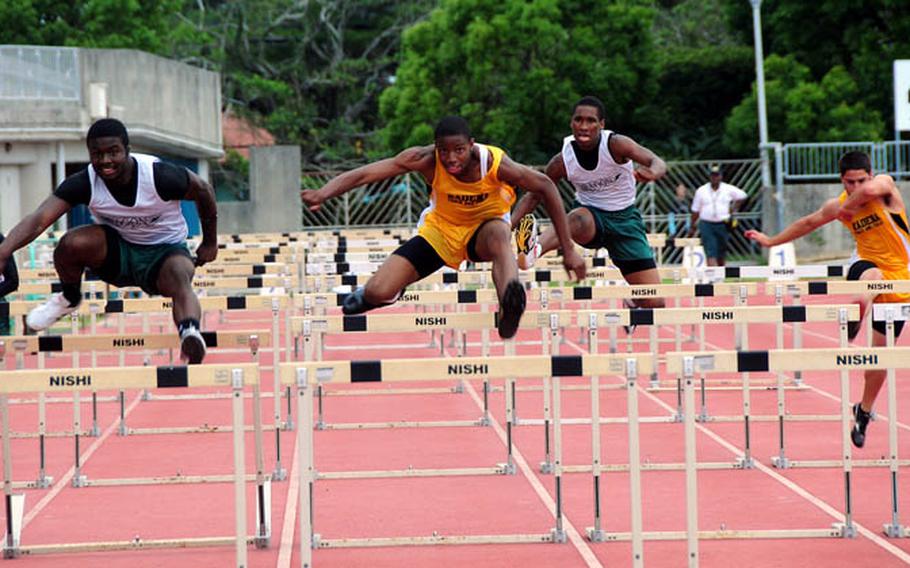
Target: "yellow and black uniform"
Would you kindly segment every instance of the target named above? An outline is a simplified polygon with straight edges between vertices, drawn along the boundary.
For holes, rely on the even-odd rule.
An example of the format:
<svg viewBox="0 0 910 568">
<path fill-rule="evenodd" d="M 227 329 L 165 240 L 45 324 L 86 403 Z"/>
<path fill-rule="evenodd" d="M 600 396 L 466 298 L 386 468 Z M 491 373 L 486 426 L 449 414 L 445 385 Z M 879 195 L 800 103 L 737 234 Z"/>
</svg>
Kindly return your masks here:
<svg viewBox="0 0 910 568">
<path fill-rule="evenodd" d="M 844 225 L 850 230 L 856 241 L 858 260 L 849 268 L 847 280 L 858 280 L 865 270 L 875 267 L 881 270 L 885 280 L 910 280 L 910 228 L 905 210 L 897 214 L 886 209 L 881 199 L 875 199 L 864 204 L 856 214 Z M 904 303 L 910 301 L 910 294 L 880 294 L 874 300 L 879 303 Z M 884 322 L 873 322 L 873 328 L 884 332 Z M 839 203 L 843 204 L 848 195 L 844 191 L 839 197 Z"/>
<path fill-rule="evenodd" d="M 466 259 L 477 261 L 474 238 L 480 226 L 491 219 L 502 219 L 509 223 L 510 211 L 516 197 L 514 188 L 498 179 L 498 171 L 505 152 L 499 148 L 481 144 L 475 144 L 479 152 L 481 178 L 475 182 L 463 182 L 448 173 L 437 156 L 429 205 L 421 214 L 418 226 L 418 236 L 404 244 L 394 253 L 406 258 L 414 265 L 421 277 L 428 275 L 444 265 L 456 268 Z"/>
</svg>

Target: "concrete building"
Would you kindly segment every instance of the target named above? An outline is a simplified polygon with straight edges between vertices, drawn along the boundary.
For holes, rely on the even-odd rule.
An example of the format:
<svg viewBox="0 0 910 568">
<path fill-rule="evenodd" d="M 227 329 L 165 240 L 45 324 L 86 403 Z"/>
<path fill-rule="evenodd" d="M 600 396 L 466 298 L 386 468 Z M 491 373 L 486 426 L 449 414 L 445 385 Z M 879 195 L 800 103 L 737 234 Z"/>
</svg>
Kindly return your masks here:
<svg viewBox="0 0 910 568">
<path fill-rule="evenodd" d="M 0 45 L 0 231 L 5 232 L 42 202 L 65 176 L 76 172 L 89 162 L 84 137 L 90 123 L 104 116 L 122 119 L 129 131 L 132 151 L 152 154 L 186 166 L 208 180 L 208 160 L 222 157 L 221 95 L 220 74 L 135 50 Z M 191 221 L 195 212 L 191 203 L 184 210 Z"/>
</svg>

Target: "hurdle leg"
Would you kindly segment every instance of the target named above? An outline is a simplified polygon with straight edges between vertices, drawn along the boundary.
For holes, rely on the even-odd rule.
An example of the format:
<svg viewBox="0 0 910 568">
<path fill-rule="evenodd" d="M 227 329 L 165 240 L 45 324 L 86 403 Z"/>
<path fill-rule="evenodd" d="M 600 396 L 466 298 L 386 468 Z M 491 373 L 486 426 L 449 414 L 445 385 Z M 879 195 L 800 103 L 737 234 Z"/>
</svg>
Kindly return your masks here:
<svg viewBox="0 0 910 568">
<path fill-rule="evenodd" d="M 511 393 L 512 415 L 512 423 L 513 427 L 519 425 L 519 418 L 517 412 L 517 390 L 515 378 L 510 378 L 511 382 L 507 382 L 507 387 Z M 514 340 L 504 340 L 504 355 L 509 356 L 515 356 L 515 345 Z"/>
<path fill-rule="evenodd" d="M 740 467 L 744 469 L 750 469 L 754 467 L 754 463 L 751 450 L 751 393 L 750 382 L 751 374 L 748 372 L 742 372 L 743 400 L 743 411 L 744 443 L 743 456 L 738 458 L 737 462 Z M 735 324 L 741 327 L 739 335 L 739 343 L 737 346 L 737 351 L 747 350 L 749 342 L 748 337 L 748 323 Z"/>
<path fill-rule="evenodd" d="M 313 487 L 315 476 L 313 461 L 313 389 L 309 387 L 305 369 L 298 369 L 296 377 L 298 415 L 300 425 L 298 429 L 297 448 L 299 459 L 299 487 L 298 522 L 300 534 L 300 555 L 302 568 L 312 568 L 312 551 L 315 545 L 315 535 L 313 529 L 314 512 L 313 505 Z"/>
<path fill-rule="evenodd" d="M 643 535 L 640 448 L 639 418 L 637 384 L 637 368 L 635 359 L 630 358 L 627 362 L 627 399 L 629 436 L 631 531 L 631 536 L 633 567 L 638 568 L 643 568 L 644 564 L 643 555 Z"/>
<path fill-rule="evenodd" d="M 3 465 L 6 531 L 3 547 L 3 558 L 16 558 L 19 554 L 19 544 L 21 533 L 25 494 L 13 494 L 11 439 L 8 398 L 6 394 L 1 394 L 0 399 L 0 422 L 2 422 L 2 457 Z"/>
<path fill-rule="evenodd" d="M 271 478 L 265 474 L 263 451 L 263 440 L 261 400 L 260 386 L 257 381 L 253 386 L 252 400 L 253 404 L 253 418 L 257 490 L 256 527 L 256 533 L 254 541 L 257 548 L 268 548 L 271 534 L 270 503 L 270 484 Z"/>
<path fill-rule="evenodd" d="M 686 530 L 688 561 L 688 568 L 698 568 L 698 513 L 697 490 L 696 451 L 696 435 L 694 380 L 694 358 L 689 356 L 684 358 L 684 374 L 685 398 L 684 411 L 686 499 Z"/>
<path fill-rule="evenodd" d="M 244 416 L 243 370 L 235 368 L 232 372 L 232 398 L 234 478 L 235 532 L 235 555 L 237 568 L 244 568 L 248 567 L 247 556 L 247 516 L 245 483 Z"/>
<path fill-rule="evenodd" d="M 776 374 L 776 384 L 777 406 L 778 430 L 779 447 L 777 456 L 772 456 L 771 461 L 773 466 L 780 469 L 787 469 L 790 464 L 785 452 L 785 404 L 784 373 L 778 371 Z M 777 349 L 784 349 L 784 344 L 783 323 L 779 321 L 775 324 L 776 332 L 776 345 Z M 782 290 L 780 286 L 776 286 L 775 299 L 776 303 L 782 305 Z"/>
<path fill-rule="evenodd" d="M 553 403 L 551 399 L 551 378 L 547 376 L 542 378 L 543 386 L 543 421 L 544 443 L 544 460 L 540 465 L 540 472 L 546 474 L 554 473 L 554 467 L 551 454 L 551 440 L 550 433 L 551 415 Z M 551 332 L 548 336 L 547 332 L 542 330 L 543 338 L 544 355 L 554 354 L 557 347 L 556 331 L 554 323 L 558 323 L 555 318 L 551 318 Z"/>
<path fill-rule="evenodd" d="M 514 404 L 515 398 L 515 378 L 507 378 L 504 384 L 506 411 L 506 437 L 507 459 L 505 464 L 504 473 L 509 474 L 514 474 L 516 470 L 513 458 L 513 431 L 515 416 L 515 408 Z"/>
<path fill-rule="evenodd" d="M 119 414 L 118 435 L 122 436 L 126 436 L 129 432 L 126 424 L 125 407 L 125 391 L 121 390 L 118 392 Z"/>
<path fill-rule="evenodd" d="M 900 523 L 899 514 L 898 481 L 898 474 L 899 468 L 898 451 L 897 405 L 896 382 L 896 374 L 894 368 L 888 368 L 887 373 L 887 391 L 889 411 L 889 433 L 889 468 L 891 480 L 892 512 L 891 523 L 883 526 L 884 533 L 888 536 L 894 538 L 908 536 Z M 891 349 L 895 344 L 894 332 L 894 317 L 893 308 L 889 308 L 886 317 L 886 346 Z"/>
<path fill-rule="evenodd" d="M 74 443 L 74 474 L 72 480 L 72 486 L 76 488 L 85 486 L 87 477 L 81 474 L 81 450 L 80 446 L 81 434 L 81 399 L 79 391 L 73 391 L 73 421 Z"/>
<path fill-rule="evenodd" d="M 563 501 L 562 496 L 562 472 L 561 415 L 561 380 L 559 376 L 552 376 L 553 400 L 554 449 L 554 461 L 553 465 L 555 500 L 555 527 L 552 532 L 553 542 L 564 543 L 567 539 L 564 527 L 562 508 Z"/>
<path fill-rule="evenodd" d="M 588 530 L 588 538 L 593 542 L 602 542 L 606 541 L 606 535 L 602 528 L 602 524 L 600 500 L 600 485 L 602 472 L 601 449 L 601 428 L 599 375 L 592 375 L 591 380 L 591 409 L 592 455 L 592 471 L 594 506 L 594 526 Z M 598 349 L 597 314 L 590 314 L 588 330 L 588 348 L 590 353 L 596 354 Z"/>
<path fill-rule="evenodd" d="M 484 426 L 490 426 L 492 422 L 490 417 L 489 406 L 490 383 L 489 379 L 484 379 L 482 387 L 483 401 L 483 408 L 482 415 L 479 421 L 479 425 Z"/>
<path fill-rule="evenodd" d="M 281 429 L 288 429 L 288 424 L 283 424 L 281 420 L 281 388 L 279 372 L 280 362 L 280 351 L 279 346 L 280 342 L 279 325 L 279 303 L 277 298 L 273 298 L 272 303 L 272 349 L 273 381 L 273 402 L 276 451 L 276 457 L 275 468 L 272 474 L 272 479 L 278 481 L 286 479 L 287 473 L 282 465 L 281 440 Z"/>
<path fill-rule="evenodd" d="M 798 325 L 793 325 L 793 337 L 794 349 L 802 349 L 802 327 Z M 796 385 L 801 385 L 802 381 L 802 371 L 797 369 L 794 373 L 794 380 Z M 800 305 L 800 295 L 797 290 L 793 297 L 794 298 L 793 305 Z M 871 338 L 871 316 L 868 320 L 870 327 L 868 337 Z"/>
<path fill-rule="evenodd" d="M 318 409 L 317 419 L 315 423 L 315 427 L 317 430 L 321 430 L 325 429 L 324 414 L 323 406 L 324 392 L 324 386 L 320 384 L 316 386 L 317 402 L 317 411 Z"/>
<path fill-rule="evenodd" d="M 849 371 L 845 369 L 840 371 L 841 421 L 843 456 L 844 455 L 843 465 L 844 483 L 845 490 L 844 494 L 845 504 L 844 514 L 845 520 L 843 524 L 835 523 L 835 528 L 839 529 L 842 537 L 847 538 L 853 538 L 857 535 L 852 520 L 852 488 L 851 484 L 852 466 L 852 451 L 850 435 L 850 423 L 852 412 L 852 406 L 850 402 L 849 377 Z M 842 339 L 846 334 L 847 314 L 845 309 L 841 309 L 839 313 L 839 322 Z"/>
<path fill-rule="evenodd" d="M 699 377 L 700 391 L 700 403 L 701 407 L 698 415 L 696 418 L 697 421 L 707 421 L 706 396 L 705 388 L 706 376 L 703 372 Z M 699 351 L 704 353 L 706 350 L 706 341 L 705 328 L 704 324 L 699 324 Z M 699 305 L 704 308 L 704 298 L 699 298 Z M 735 334 L 738 341 L 738 329 L 736 329 Z"/>
<path fill-rule="evenodd" d="M 651 325 L 649 328 L 649 346 L 651 351 L 653 367 L 653 370 L 650 377 L 650 385 L 655 388 L 659 387 L 658 363 L 659 355 L 659 344 L 658 339 L 659 325 Z"/>
<path fill-rule="evenodd" d="M 46 476 L 46 427 L 47 423 L 46 414 L 46 395 L 43 391 L 38 394 L 38 431 L 39 469 L 36 484 L 36 488 L 48 488 L 53 482 L 53 476 Z M 17 370 L 23 369 L 24 365 L 24 354 L 21 360 L 19 356 L 23 354 L 24 345 L 22 348 L 14 346 L 16 353 L 15 361 Z M 44 367 L 43 361 L 39 361 L 39 369 Z"/>
</svg>

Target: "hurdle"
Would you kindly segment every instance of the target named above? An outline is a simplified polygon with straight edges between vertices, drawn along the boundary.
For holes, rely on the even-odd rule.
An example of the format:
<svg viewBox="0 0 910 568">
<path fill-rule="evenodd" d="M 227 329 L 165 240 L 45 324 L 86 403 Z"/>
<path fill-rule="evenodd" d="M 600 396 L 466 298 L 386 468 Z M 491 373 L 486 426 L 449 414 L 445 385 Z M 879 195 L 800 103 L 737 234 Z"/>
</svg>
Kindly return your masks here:
<svg viewBox="0 0 910 568">
<path fill-rule="evenodd" d="M 486 331 L 496 326 L 497 314 L 488 312 L 463 312 L 459 313 L 421 314 L 371 314 L 352 316 L 320 316 L 292 318 L 292 328 L 296 334 L 300 333 L 304 342 L 304 361 L 323 360 L 322 343 L 326 333 L 397 332 L 444 330 L 461 331 L 479 330 Z M 320 385 L 316 394 L 318 411 L 316 425 L 318 429 L 347 429 L 464 426 L 488 425 L 490 420 L 488 403 L 489 385 L 485 380 L 483 415 L 478 420 L 463 421 L 410 422 L 404 421 L 375 423 L 329 424 L 325 422 L 323 402 L 325 391 Z M 546 348 L 549 335 L 547 330 L 572 323 L 572 312 L 560 311 L 556 312 L 526 312 L 518 326 L 522 329 L 541 329 L 541 344 Z M 489 355 L 488 334 L 484 334 L 482 358 Z M 465 342 L 459 342 L 458 357 L 466 356 Z M 445 355 L 444 339 L 440 336 L 440 355 Z M 436 389 L 430 392 L 452 392 L 451 389 Z M 427 390 L 421 390 L 420 394 L 426 394 Z M 394 394 L 403 394 L 400 390 Z"/>
<path fill-rule="evenodd" d="M 472 378 L 485 379 L 550 376 L 557 385 L 560 377 L 605 374 L 633 375 L 639 371 L 651 372 L 650 359 L 639 355 L 604 355 L 556 356 L 511 356 L 492 358 L 429 359 L 287 363 L 281 366 L 281 384 L 296 386 L 299 416 L 301 421 L 298 438 L 298 452 L 302 460 L 299 468 L 300 484 L 300 504 L 299 517 L 302 566 L 312 566 L 312 548 L 369 547 L 411 545 L 447 545 L 456 544 L 565 542 L 566 536 L 563 526 L 561 448 L 556 449 L 557 460 L 554 478 L 556 509 L 555 526 L 545 533 L 528 534 L 451 536 L 445 535 L 375 538 L 327 539 L 316 533 L 312 524 L 313 512 L 313 486 L 321 478 L 313 462 L 313 390 L 316 385 L 332 382 L 354 383 L 416 380 L 450 380 L 461 375 L 465 365 L 475 366 L 478 373 L 472 373 Z M 511 437 L 508 442 L 511 454 Z"/>
<path fill-rule="evenodd" d="M 642 325 L 686 324 L 701 321 L 738 323 L 745 326 L 736 347 L 740 349 L 747 348 L 748 338 L 746 325 L 752 323 L 811 322 L 839 322 L 842 315 L 853 321 L 858 320 L 859 310 L 857 305 L 843 306 L 813 305 L 809 306 L 747 306 L 708 308 L 670 308 L 609 311 L 600 310 L 578 311 L 579 322 L 587 322 L 590 354 L 597 353 L 597 334 L 602 326 L 626 325 L 635 320 Z M 638 423 L 664 423 L 683 422 L 685 418 L 683 403 L 682 375 L 678 373 L 677 414 L 667 417 L 632 417 L 631 411 L 627 418 L 600 418 L 597 376 L 592 378 L 591 390 L 592 402 L 592 420 L 574 420 L 575 424 L 592 423 L 592 435 L 593 461 L 591 465 L 564 465 L 563 470 L 568 473 L 593 473 L 595 496 L 599 495 L 600 477 L 603 472 L 630 472 L 631 465 L 620 464 L 608 466 L 600 465 L 600 430 L 597 424 L 628 424 L 637 428 Z M 743 415 L 706 418 L 704 374 L 701 381 L 702 407 L 695 420 L 719 422 L 742 422 L 744 429 L 744 457 L 732 462 L 700 462 L 697 469 L 751 469 L 753 465 L 750 424 L 757 419 L 780 422 L 780 451 L 783 456 L 783 420 L 833 420 L 841 417 L 822 415 L 793 417 L 785 415 L 783 407 L 779 406 L 777 416 L 751 416 L 749 373 L 742 373 Z M 650 463 L 638 466 L 643 470 L 685 470 L 685 463 Z M 604 538 L 600 525 L 599 497 L 595 497 L 595 522 L 592 539 L 598 541 Z M 543 462 L 540 473 L 550 473 L 550 464 Z M 637 401 L 629 400 L 630 409 Z M 677 340 L 677 351 L 681 342 Z M 778 381 L 778 389 L 783 387 Z"/>
<path fill-rule="evenodd" d="M 288 296 L 204 296 L 199 298 L 203 311 L 270 310 L 272 314 L 272 368 L 277 369 L 280 362 L 280 349 L 278 343 L 274 338 L 279 338 L 279 312 L 292 306 Z M 171 310 L 172 303 L 170 299 L 156 297 L 106 301 L 84 300 L 72 315 L 74 333 L 77 328 L 76 318 L 80 315 L 92 315 L 92 331 L 95 332 L 95 316 L 99 314 L 113 314 L 167 312 Z M 279 382 L 275 381 L 272 395 L 274 404 L 274 419 L 277 457 L 274 477 L 279 480 L 286 478 L 286 471 L 282 464 L 280 452 L 280 431 L 293 429 L 293 421 L 289 413 L 286 421 L 282 421 L 282 394 Z M 0 317 L 19 316 L 27 313 L 38 303 L 17 301 L 9 303 L 0 303 Z M 289 360 L 291 346 L 290 319 L 285 317 L 286 331 L 286 353 Z M 120 366 L 124 365 L 125 350 L 120 350 Z M 125 334 L 124 321 L 120 319 L 120 333 Z M 289 397 L 286 405 L 290 408 L 291 402 Z M 74 352 L 74 357 L 78 357 L 78 352 Z M 39 351 L 39 356 L 45 353 Z"/>
<path fill-rule="evenodd" d="M 791 538 L 827 536 L 850 538 L 855 537 L 856 529 L 852 522 L 853 512 L 851 477 L 854 464 L 849 432 L 851 409 L 849 391 L 849 371 L 854 370 L 906 368 L 910 355 L 910 348 L 880 348 L 772 350 L 762 351 L 721 351 L 708 354 L 688 352 L 675 352 L 668 356 L 667 367 L 669 371 L 682 373 L 686 381 L 686 437 L 687 521 L 686 536 L 690 565 L 698 559 L 698 539 L 703 533 L 697 529 L 697 505 L 695 455 L 695 426 L 693 378 L 696 372 L 751 372 L 806 370 L 839 370 L 841 389 L 841 414 L 844 487 L 844 510 L 845 522 L 820 531 L 777 531 L 777 538 Z M 902 536 L 908 536 L 908 531 L 898 523 L 895 498 L 891 528 Z M 735 531 L 738 537 L 748 537 L 756 531 L 747 532 Z M 840 325 L 845 328 L 847 320 L 845 310 Z M 898 491 L 895 483 L 891 491 Z M 896 469 L 893 478 L 896 484 Z"/>
<path fill-rule="evenodd" d="M 235 549 L 235 565 L 239 568 L 247 566 L 247 544 L 252 543 L 259 545 L 267 544 L 270 533 L 270 522 L 268 515 L 261 514 L 271 508 L 265 499 L 269 497 L 268 480 L 257 488 L 257 533 L 253 536 L 247 535 L 246 502 L 245 485 L 243 388 L 247 381 L 258 382 L 258 367 L 252 364 L 234 365 L 203 365 L 188 367 L 83 368 L 43 370 L 9 371 L 0 387 L 0 418 L 3 430 L 3 466 L 5 505 L 7 524 L 3 548 L 4 558 L 41 554 L 208 546 L 233 544 Z M 8 395 L 15 393 L 36 392 L 77 392 L 95 389 L 99 390 L 169 388 L 176 387 L 226 387 L 232 390 L 233 442 L 234 472 L 232 477 L 234 488 L 235 534 L 231 537 L 211 537 L 180 539 L 144 540 L 136 538 L 124 541 L 34 545 L 21 546 L 25 494 L 14 494 L 12 484 L 12 457 L 10 445 Z"/>
</svg>

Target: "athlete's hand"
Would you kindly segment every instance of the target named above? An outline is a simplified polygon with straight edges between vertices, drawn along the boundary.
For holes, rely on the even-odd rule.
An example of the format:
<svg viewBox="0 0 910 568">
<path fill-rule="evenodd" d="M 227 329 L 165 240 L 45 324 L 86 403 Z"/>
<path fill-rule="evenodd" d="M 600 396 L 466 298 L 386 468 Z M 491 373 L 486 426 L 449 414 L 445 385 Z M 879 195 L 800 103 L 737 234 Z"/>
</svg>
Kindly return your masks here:
<svg viewBox="0 0 910 568">
<path fill-rule="evenodd" d="M 563 265 L 567 273 L 571 276 L 574 274 L 576 280 L 580 281 L 584 279 L 586 274 L 586 264 L 584 259 L 578 252 L 571 248 L 570 250 L 566 251 L 563 257 Z"/>
<path fill-rule="evenodd" d="M 655 173 L 648 167 L 644 166 L 640 166 L 633 171 L 633 175 L 636 181 L 640 183 L 646 183 L 656 181 L 660 176 Z"/>
<path fill-rule="evenodd" d="M 744 236 L 749 239 L 754 240 L 762 246 L 767 247 L 771 246 L 770 240 L 768 236 L 761 232 L 756 230 L 748 230 L 744 232 Z"/>
<path fill-rule="evenodd" d="M 213 261 L 217 256 L 218 250 L 217 243 L 210 243 L 202 242 L 196 250 L 195 266 L 202 266 L 207 263 Z"/>
<path fill-rule="evenodd" d="M 307 206 L 310 211 L 315 212 L 321 208 L 321 204 L 326 200 L 320 190 L 305 190 L 301 192 L 301 198 L 305 206 Z"/>
</svg>

